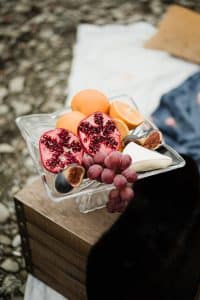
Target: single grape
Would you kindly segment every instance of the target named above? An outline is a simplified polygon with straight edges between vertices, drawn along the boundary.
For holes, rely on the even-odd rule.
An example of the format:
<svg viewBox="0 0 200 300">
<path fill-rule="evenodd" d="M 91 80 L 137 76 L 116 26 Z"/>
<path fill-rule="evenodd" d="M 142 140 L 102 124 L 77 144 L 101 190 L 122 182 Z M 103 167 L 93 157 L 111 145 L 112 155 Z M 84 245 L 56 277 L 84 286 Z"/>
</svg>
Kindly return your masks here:
<svg viewBox="0 0 200 300">
<path fill-rule="evenodd" d="M 109 200 L 113 200 L 114 201 L 115 199 L 116 203 L 118 201 L 120 201 L 120 194 L 118 189 L 114 189 L 110 191 L 109 194 Z"/>
<path fill-rule="evenodd" d="M 90 166 L 87 172 L 87 177 L 92 180 L 96 180 L 100 181 L 102 170 L 103 172 L 103 167 L 97 164 L 93 164 L 95 165 Z"/>
<path fill-rule="evenodd" d="M 118 151 L 114 151 L 112 152 L 105 158 L 104 163 L 107 168 L 115 170 L 120 168 L 121 164 L 122 154 Z"/>
<path fill-rule="evenodd" d="M 132 189 L 133 188 L 131 188 L 127 186 L 126 187 L 120 190 L 120 196 L 122 200 L 126 202 L 130 202 L 133 198 L 134 197 L 134 193 Z"/>
<path fill-rule="evenodd" d="M 119 206 L 119 203 L 122 202 L 120 197 L 119 190 L 115 189 L 114 189 L 109 192 L 109 199 L 107 203 L 107 208 L 108 212 L 112 213 L 116 212 L 116 207 Z"/>
<path fill-rule="evenodd" d="M 110 190 L 109 197 L 109 201 L 107 203 L 107 209 L 110 213 L 119 212 L 123 212 L 125 209 L 127 205 L 128 204 L 121 199 L 119 190 L 115 189 L 111 191 Z"/>
<path fill-rule="evenodd" d="M 104 152 L 97 152 L 94 156 L 94 162 L 97 164 L 104 165 L 104 161 L 106 157 L 106 153 Z"/>
<path fill-rule="evenodd" d="M 120 213 L 124 212 L 127 205 L 127 203 L 122 200 L 121 201 L 121 202 L 116 205 L 115 210 L 115 211 Z"/>
<path fill-rule="evenodd" d="M 126 178 L 128 182 L 133 183 L 137 180 L 137 173 L 133 170 L 134 169 L 130 167 L 126 169 L 122 172 L 122 175 Z"/>
<path fill-rule="evenodd" d="M 101 174 L 101 181 L 105 183 L 110 184 L 112 183 L 115 176 L 115 174 L 114 170 L 113 170 L 106 168 L 104 169 L 103 170 Z"/>
<path fill-rule="evenodd" d="M 123 154 L 121 160 L 121 167 L 120 165 L 121 170 L 124 170 L 130 166 L 132 162 L 132 160 L 131 156 L 127 154 Z"/>
<path fill-rule="evenodd" d="M 94 162 L 93 157 L 85 153 L 84 153 L 82 161 L 83 166 L 87 169 L 92 165 L 94 164 Z"/>
<path fill-rule="evenodd" d="M 115 186 L 119 189 L 124 189 L 122 188 L 126 187 L 127 183 L 127 179 L 122 175 L 121 174 L 117 174 L 114 178 L 113 182 Z"/>
</svg>

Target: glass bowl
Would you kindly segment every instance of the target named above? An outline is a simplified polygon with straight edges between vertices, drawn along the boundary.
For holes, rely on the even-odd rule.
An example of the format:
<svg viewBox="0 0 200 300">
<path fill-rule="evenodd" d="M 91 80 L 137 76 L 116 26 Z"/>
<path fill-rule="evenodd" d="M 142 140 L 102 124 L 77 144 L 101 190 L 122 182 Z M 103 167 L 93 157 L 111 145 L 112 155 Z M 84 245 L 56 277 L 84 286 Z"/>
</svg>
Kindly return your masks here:
<svg viewBox="0 0 200 300">
<path fill-rule="evenodd" d="M 57 117 L 71 109 L 66 109 L 49 114 L 35 114 L 18 117 L 16 123 L 20 130 L 22 135 L 26 142 L 30 154 L 34 162 L 34 164 L 42 180 L 49 198 L 56 202 L 73 198 L 76 202 L 80 211 L 85 213 L 105 206 L 108 199 L 108 192 L 113 189 L 113 185 L 101 183 L 88 179 L 84 179 L 80 186 L 65 194 L 58 193 L 55 188 L 55 178 L 56 174 L 51 173 L 46 170 L 41 163 L 39 152 L 39 139 L 44 132 L 55 128 Z M 153 171 L 143 172 L 138 174 L 138 179 L 154 175 L 182 167 L 185 163 L 182 157 L 173 149 L 167 145 L 163 144 L 157 151 L 171 157 L 173 162 L 168 168 Z M 127 102 L 137 108 L 132 98 L 125 95 L 119 95 L 121 96 L 111 97 L 110 101 L 116 99 Z"/>
</svg>

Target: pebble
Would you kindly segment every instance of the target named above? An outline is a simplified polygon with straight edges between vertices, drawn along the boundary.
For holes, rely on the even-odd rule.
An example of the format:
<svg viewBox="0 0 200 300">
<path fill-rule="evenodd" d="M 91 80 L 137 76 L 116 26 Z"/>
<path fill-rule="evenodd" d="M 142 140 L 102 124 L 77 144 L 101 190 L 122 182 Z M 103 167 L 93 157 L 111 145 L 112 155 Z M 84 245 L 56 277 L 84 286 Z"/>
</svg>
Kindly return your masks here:
<svg viewBox="0 0 200 300">
<path fill-rule="evenodd" d="M 11 240 L 8 236 L 1 234 L 0 235 L 0 244 L 6 245 L 10 245 L 11 244 Z"/>
<path fill-rule="evenodd" d="M 51 39 L 51 38 L 53 34 L 52 30 L 48 29 L 44 29 L 46 30 L 42 30 L 40 33 L 40 37 L 43 39 Z"/>
<path fill-rule="evenodd" d="M 27 271 L 25 270 L 21 270 L 20 272 L 20 276 L 23 280 L 27 278 Z"/>
<path fill-rule="evenodd" d="M 17 280 L 15 276 L 10 274 L 8 275 L 6 275 L 2 283 L 3 290 L 7 293 L 12 293 L 20 283 L 19 280 Z"/>
<path fill-rule="evenodd" d="M 4 223 L 8 220 L 9 216 L 9 212 L 7 207 L 1 203 L 0 204 L 0 223 Z"/>
<path fill-rule="evenodd" d="M 26 181 L 26 184 L 29 185 L 33 183 L 34 181 L 38 179 L 38 175 L 34 175 L 29 177 L 28 177 Z"/>
<path fill-rule="evenodd" d="M 14 148 L 10 145 L 5 143 L 1 143 L 3 144 L 0 144 L 0 153 L 13 153 L 14 152 Z"/>
<path fill-rule="evenodd" d="M 0 117 L 0 128 L 4 128 L 2 127 L 6 126 L 7 122 L 7 118 L 4 116 L 2 117 Z"/>
<path fill-rule="evenodd" d="M 34 167 L 34 163 L 31 157 L 30 156 L 26 158 L 24 162 L 25 166 L 30 169 L 33 169 Z"/>
<path fill-rule="evenodd" d="M 14 273 L 19 271 L 19 264 L 11 258 L 6 258 L 1 264 L 0 266 L 3 270 L 8 272 L 12 272 Z"/>
<path fill-rule="evenodd" d="M 12 251 L 12 254 L 16 257 L 22 257 L 21 249 L 19 246 L 16 250 Z"/>
<path fill-rule="evenodd" d="M 30 103 L 25 103 L 13 100 L 11 104 L 11 105 L 14 109 L 17 116 L 29 113 L 31 111 L 32 107 Z"/>
<path fill-rule="evenodd" d="M 3 248 L 4 252 L 4 255 L 5 257 L 13 255 L 12 254 L 12 250 L 10 246 L 4 246 L 4 250 Z"/>
<path fill-rule="evenodd" d="M 0 107 L 0 115 L 4 115 L 8 113 L 9 111 L 9 107 L 7 105 L 3 104 L 1 104 Z"/>
<path fill-rule="evenodd" d="M 15 248 L 19 246 L 21 243 L 21 238 L 19 234 L 15 236 L 12 242 L 12 246 Z"/>
<path fill-rule="evenodd" d="M 11 93 L 19 93 L 23 91 L 24 87 L 25 78 L 23 77 L 15 77 L 17 78 L 13 78 L 9 83 L 9 89 Z"/>
<path fill-rule="evenodd" d="M 0 103 L 2 103 L 2 100 L 8 95 L 8 91 L 7 88 L 6 88 L 2 86 L 0 86 Z"/>
</svg>

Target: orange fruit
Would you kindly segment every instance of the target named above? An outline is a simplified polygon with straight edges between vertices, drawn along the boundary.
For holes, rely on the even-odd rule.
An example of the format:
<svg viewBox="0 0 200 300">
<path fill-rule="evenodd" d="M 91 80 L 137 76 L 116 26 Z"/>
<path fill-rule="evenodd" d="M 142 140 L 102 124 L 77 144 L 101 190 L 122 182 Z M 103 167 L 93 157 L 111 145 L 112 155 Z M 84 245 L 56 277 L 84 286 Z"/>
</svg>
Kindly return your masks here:
<svg viewBox="0 0 200 300">
<path fill-rule="evenodd" d="M 125 122 L 117 118 L 113 118 L 113 120 L 117 127 L 121 135 L 121 140 L 123 140 L 129 133 L 129 129 Z"/>
<path fill-rule="evenodd" d="M 83 90 L 78 93 L 72 98 L 71 107 L 73 111 L 78 111 L 86 115 L 86 116 L 95 112 L 98 111 L 105 113 L 108 113 L 110 104 L 108 98 L 102 93 L 96 90 L 90 89 L 86 89 L 88 90 Z"/>
<path fill-rule="evenodd" d="M 56 124 L 56 128 L 63 128 L 68 130 L 75 134 L 77 134 L 77 129 L 79 124 L 81 120 L 85 118 L 85 115 L 82 113 L 78 111 L 70 111 L 63 115 L 62 115 L 57 119 Z"/>
<path fill-rule="evenodd" d="M 125 122 L 130 130 L 136 127 L 144 121 L 144 119 L 140 112 L 132 106 L 130 104 L 116 100 L 114 100 L 110 105 L 109 115 L 113 118 L 117 118 Z"/>
</svg>

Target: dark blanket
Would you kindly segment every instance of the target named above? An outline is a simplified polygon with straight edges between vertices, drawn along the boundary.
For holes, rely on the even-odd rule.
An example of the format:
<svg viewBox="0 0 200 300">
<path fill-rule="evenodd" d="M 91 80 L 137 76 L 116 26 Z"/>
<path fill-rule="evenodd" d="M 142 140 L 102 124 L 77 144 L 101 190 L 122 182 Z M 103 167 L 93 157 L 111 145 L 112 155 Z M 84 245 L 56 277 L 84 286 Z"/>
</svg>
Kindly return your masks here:
<svg viewBox="0 0 200 300">
<path fill-rule="evenodd" d="M 185 157 L 186 161 L 186 166 L 181 169 L 147 178 L 139 181 L 134 185 L 135 195 L 134 200 L 116 222 L 101 238 L 94 246 L 91 251 L 88 259 L 87 274 L 87 286 L 88 300 L 120 300 L 145 300 L 149 299 L 156 300 L 193 300 L 197 291 L 197 287 L 200 281 L 200 193 L 198 168 L 192 159 Z"/>
<path fill-rule="evenodd" d="M 180 153 L 186 154 L 190 156 L 197 161 L 200 171 L 200 72 L 197 72 L 186 80 L 179 86 L 161 97 L 160 104 L 152 116 L 154 122 L 162 132 L 164 136 L 166 143 L 171 146 L 175 149 Z"/>
</svg>

